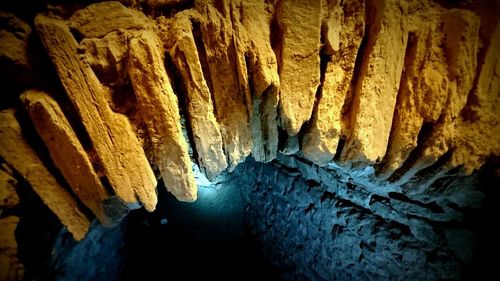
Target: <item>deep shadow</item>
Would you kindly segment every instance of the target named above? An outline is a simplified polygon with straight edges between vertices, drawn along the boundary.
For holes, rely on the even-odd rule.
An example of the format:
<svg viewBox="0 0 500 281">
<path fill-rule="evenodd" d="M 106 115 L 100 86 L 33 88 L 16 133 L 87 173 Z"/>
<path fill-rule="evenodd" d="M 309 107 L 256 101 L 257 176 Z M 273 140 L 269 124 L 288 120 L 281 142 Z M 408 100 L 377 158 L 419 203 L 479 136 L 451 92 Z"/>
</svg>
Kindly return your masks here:
<svg viewBox="0 0 500 281">
<path fill-rule="evenodd" d="M 159 189 L 159 200 L 156 211 L 148 214 L 144 209 L 131 212 L 127 219 L 125 245 L 126 261 L 124 275 L 124 280 L 188 280 L 201 277 L 210 280 L 238 280 L 242 278 L 253 280 L 277 280 L 276 274 L 267 266 L 256 244 L 251 238 L 243 223 L 243 207 L 241 200 L 239 187 L 233 186 L 225 186 L 218 190 L 200 187 L 197 201 L 193 203 L 178 202 L 161 184 Z"/>
</svg>

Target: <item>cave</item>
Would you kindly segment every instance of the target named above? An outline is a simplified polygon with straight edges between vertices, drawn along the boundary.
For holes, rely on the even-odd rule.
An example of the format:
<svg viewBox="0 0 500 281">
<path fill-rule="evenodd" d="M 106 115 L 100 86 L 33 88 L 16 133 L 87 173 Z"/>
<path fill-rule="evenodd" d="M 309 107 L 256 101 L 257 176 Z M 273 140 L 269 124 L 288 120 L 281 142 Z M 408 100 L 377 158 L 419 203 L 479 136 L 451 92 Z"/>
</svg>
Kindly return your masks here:
<svg viewBox="0 0 500 281">
<path fill-rule="evenodd" d="M 499 243 L 500 149 L 500 2 L 485 0 L 128 0 L 111 1 L 79 0 L 5 0 L 0 3 L 0 143 L 0 281 L 39 280 L 339 280 L 497 280 Z"/>
</svg>

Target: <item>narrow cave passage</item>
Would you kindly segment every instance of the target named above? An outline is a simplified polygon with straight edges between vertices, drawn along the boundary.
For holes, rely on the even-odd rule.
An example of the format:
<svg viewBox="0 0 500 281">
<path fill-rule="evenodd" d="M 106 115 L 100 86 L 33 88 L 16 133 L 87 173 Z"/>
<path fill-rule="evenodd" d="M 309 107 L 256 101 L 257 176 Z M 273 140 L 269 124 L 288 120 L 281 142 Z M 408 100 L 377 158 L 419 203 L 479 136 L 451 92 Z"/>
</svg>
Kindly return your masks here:
<svg viewBox="0 0 500 281">
<path fill-rule="evenodd" d="M 259 249 L 255 244 L 244 224 L 244 205 L 241 198 L 239 186 L 233 181 L 227 181 L 211 186 L 199 188 L 197 201 L 193 203 L 180 202 L 163 188 L 159 188 L 159 202 L 155 212 L 149 213 L 142 209 L 131 212 L 127 220 L 125 228 L 124 249 L 125 259 L 123 280 L 165 280 L 166 276 L 181 276 L 184 280 L 200 277 L 217 280 L 235 280 L 243 276 L 252 280 L 277 280 L 276 275 L 265 262 Z"/>
</svg>

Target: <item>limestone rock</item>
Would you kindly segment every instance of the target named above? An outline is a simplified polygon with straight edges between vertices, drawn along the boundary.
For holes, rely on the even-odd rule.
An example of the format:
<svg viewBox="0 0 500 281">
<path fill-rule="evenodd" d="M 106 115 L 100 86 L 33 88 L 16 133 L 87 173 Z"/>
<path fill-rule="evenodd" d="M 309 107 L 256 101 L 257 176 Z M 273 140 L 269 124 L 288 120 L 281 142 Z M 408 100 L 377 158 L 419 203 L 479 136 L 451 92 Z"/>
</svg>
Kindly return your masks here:
<svg viewBox="0 0 500 281">
<path fill-rule="evenodd" d="M 15 235 L 15 231 L 19 222 L 19 218 L 15 216 L 9 216 L 4 218 L 0 218 L 0 280 L 5 281 L 13 281 L 24 280 L 24 268 L 18 259 L 17 254 L 18 256 L 17 249 L 18 248 Z"/>
<path fill-rule="evenodd" d="M 233 37 L 233 31 L 231 22 L 229 16 L 230 12 L 229 3 L 225 2 L 221 6 L 219 11 L 210 3 L 201 1 L 196 3 L 196 8 L 206 20 L 201 23 L 200 26 L 206 57 L 201 59 L 207 61 L 208 66 L 206 75 L 209 81 L 208 85 L 212 92 L 217 120 L 220 126 L 224 145 L 224 150 L 228 159 L 229 170 L 231 171 L 250 154 L 252 147 L 252 131 L 250 125 L 248 98 L 247 93 L 243 91 L 245 86 L 240 84 L 239 80 L 242 76 L 240 72 L 242 66 L 238 66 L 237 52 Z"/>
<path fill-rule="evenodd" d="M 109 33 L 122 29 L 142 30 L 148 27 L 152 27 L 152 24 L 144 14 L 138 11 L 127 8 L 117 1 L 107 1 L 109 2 L 104 2 L 92 4 L 85 8 L 76 12 L 70 19 L 70 27 L 78 32 L 78 34 L 84 38 L 98 38 L 103 37 Z"/>
<path fill-rule="evenodd" d="M 102 83 L 109 85 L 113 85 L 123 83 L 127 75 L 128 49 L 128 40 L 127 35 L 120 31 L 110 33 L 102 38 L 83 39 L 78 48 L 85 55 L 86 59 Z"/>
<path fill-rule="evenodd" d="M 407 39 L 407 26 L 406 22 L 407 10 L 406 3 L 393 0 L 372 2 L 368 1 L 366 9 L 368 11 L 367 24 L 368 37 L 357 82 L 356 89 L 351 109 L 351 131 L 341 156 L 342 161 L 348 161 L 352 163 L 361 163 L 370 164 L 380 162 L 386 153 L 401 75 L 403 68 Z"/>
<path fill-rule="evenodd" d="M 73 236 L 75 240 L 79 241 L 85 237 L 90 223 L 86 216 L 81 212 L 75 199 L 59 184 L 55 178 L 44 165 L 40 159 L 27 142 L 23 138 L 21 128 L 14 115 L 14 110 L 5 110 L 0 112 L 0 155 L 7 164 L 11 167 L 30 184 L 34 191 L 38 194 L 45 205 L 54 212 L 59 219 L 68 229 Z"/>
<path fill-rule="evenodd" d="M 227 168 L 226 158 L 224 154 L 222 138 L 219 125 L 215 117 L 212 97 L 206 79 L 210 79 L 210 77 L 205 77 L 200 59 L 200 55 L 196 45 L 196 41 L 193 35 L 193 24 L 190 18 L 197 17 L 197 13 L 183 12 L 179 12 L 174 18 L 171 29 L 168 33 L 169 49 L 170 56 L 177 70 L 182 77 L 182 83 L 185 90 L 186 99 L 185 104 L 187 109 L 191 133 L 194 141 L 194 147 L 199 165 L 209 179 L 213 179 L 219 174 Z"/>
<path fill-rule="evenodd" d="M 436 123 L 447 101 L 449 85 L 447 61 L 443 47 L 446 34 L 440 31 L 442 24 L 440 11 L 433 10 L 426 14 L 415 18 L 409 36 L 409 45 L 406 56 L 405 71 L 402 76 L 400 90 L 397 100 L 397 106 L 395 110 L 388 148 L 384 159 L 378 171 L 380 176 L 385 178 L 401 167 L 410 154 L 417 146 L 418 136 L 421 131 L 425 130 L 424 123 L 431 124 Z"/>
<path fill-rule="evenodd" d="M 29 81 L 33 78 L 30 76 L 32 67 L 28 55 L 28 41 L 32 31 L 29 25 L 12 14 L 0 11 L 0 74 L 5 81 L 13 81 L 24 82 Z"/>
<path fill-rule="evenodd" d="M 330 2 L 328 8 L 330 12 L 329 16 L 326 20 L 326 53 L 330 55 L 327 65 L 316 111 L 302 140 L 302 150 L 306 158 L 319 165 L 323 165 L 332 160 L 337 151 L 337 146 L 344 129 L 342 125 L 342 108 L 348 91 L 352 91 L 351 86 L 356 58 L 364 33 L 364 3 L 354 0 L 341 2 L 335 1 Z"/>
<path fill-rule="evenodd" d="M 498 22 L 494 31 L 491 36 L 491 40 L 485 50 L 485 56 L 479 71 L 479 75 L 475 89 L 469 99 L 473 101 L 467 104 L 465 117 L 462 115 L 455 129 L 461 133 L 453 140 L 454 146 L 454 150 L 450 160 L 446 167 L 451 168 L 463 165 L 464 174 L 470 174 L 476 169 L 480 168 L 488 156 L 492 155 L 496 156 L 500 156 L 500 52 L 500 22 Z"/>
<path fill-rule="evenodd" d="M 251 120 L 253 139 L 253 144 L 252 155 L 257 161 L 264 162 L 268 162 L 276 158 L 278 147 L 278 129 L 277 110 L 279 98 L 279 78 L 277 61 L 269 39 L 271 35 L 270 32 L 272 14 L 266 11 L 266 5 L 264 1 L 243 0 L 234 9 L 239 18 L 233 20 L 233 24 L 236 23 L 240 31 L 235 35 L 244 36 L 247 38 L 241 38 L 244 42 L 246 67 L 249 75 L 250 86 L 252 97 Z"/>
<path fill-rule="evenodd" d="M 43 92 L 32 90 L 24 93 L 21 98 L 28 112 L 35 127 L 46 146 L 54 163 L 61 172 L 73 191 L 84 204 L 93 212 L 103 225 L 109 226 L 113 224 L 112 219 L 107 216 L 103 208 L 103 203 L 108 197 L 107 193 L 95 171 L 85 151 L 68 121 L 56 101 L 52 99 L 49 95 Z"/>
<path fill-rule="evenodd" d="M 164 58 L 158 36 L 152 31 L 143 31 L 130 40 L 130 64 L 129 73 L 139 105 L 142 117 L 148 128 L 149 135 L 151 139 L 155 156 L 155 160 L 159 168 L 166 187 L 178 200 L 191 202 L 197 199 L 197 188 L 195 183 L 188 151 L 188 146 L 183 136 L 180 121 L 178 102 L 171 85 L 164 66 Z"/>
<path fill-rule="evenodd" d="M 447 77 L 449 84 L 447 90 L 447 97 L 440 115 L 429 131 L 427 136 L 417 148 L 417 155 L 411 163 L 411 167 L 406 170 L 400 180 L 403 181 L 412 177 L 419 171 L 434 164 L 454 147 L 453 142 L 455 138 L 459 137 L 460 133 L 456 128 L 458 117 L 465 106 L 467 101 L 467 97 L 472 88 L 477 66 L 479 19 L 475 14 L 469 11 L 456 9 L 442 13 L 443 29 L 446 35 L 443 44 L 447 62 L 446 69 Z M 433 110 L 433 114 L 438 113 Z"/>
<path fill-rule="evenodd" d="M 156 179 L 137 137 L 133 132 L 129 121 L 126 117 L 111 110 L 106 98 L 107 89 L 101 85 L 87 62 L 77 55 L 77 43 L 71 34 L 67 25 L 59 20 L 39 15 L 35 19 L 35 24 L 42 41 L 57 71 L 66 92 L 77 112 L 87 132 L 104 173 L 118 197 L 131 207 L 140 201 L 148 211 L 154 211 L 157 202 L 156 189 Z"/>
<path fill-rule="evenodd" d="M 283 128 L 287 131 L 290 136 L 296 135 L 301 128 L 302 124 L 310 119 L 314 105 L 316 92 L 320 82 L 320 61 L 322 5 L 322 1 L 314 0 L 284 0 L 278 2 L 277 11 L 277 20 L 282 36 L 278 52 L 280 53 L 278 57 L 280 83 L 280 117 Z"/>
<path fill-rule="evenodd" d="M 0 210 L 5 209 L 12 208 L 19 204 L 20 199 L 17 194 L 16 189 L 17 181 L 12 177 L 11 172 L 8 172 L 8 167 L 4 167 L 3 164 L 0 168 Z"/>
</svg>

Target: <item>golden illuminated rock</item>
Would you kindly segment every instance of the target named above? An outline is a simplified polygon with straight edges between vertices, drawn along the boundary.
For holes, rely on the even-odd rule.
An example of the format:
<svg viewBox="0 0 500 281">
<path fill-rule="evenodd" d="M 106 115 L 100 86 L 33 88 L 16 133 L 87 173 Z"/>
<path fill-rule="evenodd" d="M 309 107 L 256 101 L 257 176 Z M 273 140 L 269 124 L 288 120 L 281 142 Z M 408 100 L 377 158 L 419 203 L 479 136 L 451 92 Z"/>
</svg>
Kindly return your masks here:
<svg viewBox="0 0 500 281">
<path fill-rule="evenodd" d="M 157 202 L 156 189 L 156 179 L 145 155 L 144 151 L 132 129 L 128 119 L 124 116 L 111 110 L 106 98 L 107 90 L 99 81 L 86 61 L 77 55 L 77 43 L 70 32 L 68 27 L 63 21 L 39 15 L 35 19 L 35 24 L 42 41 L 52 61 L 56 68 L 67 95 L 75 108 L 89 136 L 96 154 L 105 174 L 117 196 L 132 208 L 139 200 L 148 211 L 154 211 Z"/>
<path fill-rule="evenodd" d="M 302 150 L 306 158 L 319 165 L 324 165 L 333 159 L 337 151 L 337 147 L 340 137 L 345 133 L 342 124 L 342 108 L 348 92 L 352 91 L 351 82 L 353 77 L 357 53 L 364 34 L 364 3 L 356 0 L 350 1 L 332 1 L 328 7 L 329 15 L 325 20 L 327 30 L 325 36 L 327 45 L 324 56 L 328 55 L 328 59 L 322 85 L 321 94 L 318 98 L 316 111 L 313 115 L 309 127 L 302 140 Z"/>
<path fill-rule="evenodd" d="M 276 158 L 278 147 L 278 121 L 279 81 L 277 61 L 269 39 L 271 35 L 271 22 L 272 14 L 266 10 L 266 5 L 265 1 L 242 0 L 234 10 L 240 13 L 235 13 L 239 17 L 233 20 L 241 32 L 236 32 L 243 44 L 244 55 L 250 86 L 252 99 L 251 104 L 251 118 L 253 145 L 252 155 L 257 161 L 264 162 L 268 162 Z"/>
<path fill-rule="evenodd" d="M 406 13 L 406 3 L 393 0 L 375 1 L 368 1 L 366 8 L 368 12 L 367 27 L 368 38 L 363 56 L 353 101 L 350 111 L 350 132 L 341 157 L 342 161 L 357 162 L 370 164 L 379 162 L 385 156 L 396 102 L 396 97 L 399 89 L 400 79 L 403 68 L 407 40 Z"/>
<path fill-rule="evenodd" d="M 176 69 L 181 75 L 186 94 L 184 103 L 187 107 L 188 116 L 191 133 L 194 141 L 194 147 L 199 165 L 209 179 L 213 179 L 228 167 L 223 149 L 223 143 L 219 125 L 215 117 L 212 97 L 207 82 L 203 69 L 198 48 L 195 39 L 193 35 L 193 20 L 198 24 L 199 18 L 198 13 L 182 12 L 175 16 L 168 34 L 168 38 L 169 52 Z"/>
<path fill-rule="evenodd" d="M 278 1 L 277 12 L 277 20 L 282 37 L 277 47 L 279 50 L 278 58 L 280 82 L 280 116 L 283 129 L 287 131 L 290 136 L 296 135 L 299 131 L 304 123 L 310 119 L 313 109 L 317 89 L 320 83 L 320 56 L 321 39 L 322 1 L 316 0 L 284 0 Z"/>
<path fill-rule="evenodd" d="M 109 33 L 115 31 L 122 29 L 127 30 L 141 30 L 152 26 L 151 22 L 142 12 L 127 8 L 117 1 L 109 1 L 92 4 L 76 12 L 70 19 L 69 26 L 84 38 L 99 38 L 103 37 Z"/>
<path fill-rule="evenodd" d="M 229 170 L 231 171 L 249 155 L 252 149 L 252 131 L 250 125 L 249 107 L 248 103 L 249 99 L 248 94 L 245 90 L 248 86 L 245 82 L 238 80 L 241 75 L 241 66 L 238 66 L 237 51 L 234 40 L 232 25 L 230 18 L 229 3 L 222 1 L 224 5 L 220 5 L 220 11 L 208 1 L 196 1 L 196 9 L 206 19 L 200 25 L 201 33 L 208 66 L 205 75 L 209 81 L 208 85 L 212 92 L 215 108 L 216 117 L 221 129 L 222 137 L 224 144 L 224 150 L 228 159 Z M 240 86 L 240 82 L 246 84 Z"/>
<path fill-rule="evenodd" d="M 480 69 L 476 87 L 472 94 L 471 102 L 469 102 L 464 114 L 461 115 L 458 123 L 454 128 L 459 132 L 453 140 L 453 145 L 454 149 L 450 161 L 445 165 L 449 169 L 463 165 L 464 174 L 470 174 L 475 170 L 480 168 L 487 158 L 491 155 L 500 156 L 500 51 L 500 22 L 498 22 L 491 36 L 489 45 L 485 46 L 485 56 Z"/>
<path fill-rule="evenodd" d="M 478 46 L 479 18 L 470 11 L 456 9 L 442 13 L 442 27 L 444 34 L 444 39 L 442 43 L 444 56 L 441 60 L 446 63 L 442 68 L 442 73 L 446 74 L 445 79 L 441 78 L 441 74 L 430 75 L 424 76 L 429 80 L 425 81 L 436 89 L 437 95 L 431 92 L 432 98 L 421 100 L 422 106 L 418 109 L 426 115 L 434 115 L 436 121 L 432 123 L 422 140 L 418 145 L 415 156 L 403 171 L 402 181 L 409 179 L 419 171 L 434 164 L 454 147 L 453 142 L 463 133 L 457 129 L 457 121 L 467 101 L 468 96 L 472 88 L 476 71 Z M 431 108 L 438 102 L 444 103 L 437 108 Z M 415 122 L 420 118 L 413 118 L 406 122 Z M 435 99 L 443 96 L 447 98 Z M 436 67 L 429 71 L 435 71 Z"/>
<path fill-rule="evenodd" d="M 166 187 L 178 200 L 191 202 L 197 199 L 197 190 L 188 153 L 188 146 L 182 132 L 177 98 L 174 93 L 165 69 L 164 60 L 164 54 L 161 50 L 159 39 L 154 31 L 144 31 L 139 33 L 130 40 L 130 61 L 129 74 L 139 105 L 141 115 L 148 128 L 149 136 L 153 145 L 154 157 Z"/>
<path fill-rule="evenodd" d="M 47 94 L 43 92 L 32 90 L 24 93 L 21 98 L 38 133 L 44 142 L 50 154 L 52 160 L 64 177 L 74 192 L 83 203 L 90 209 L 103 225 L 113 225 L 112 218 L 108 217 L 103 208 L 103 201 L 109 197 L 94 169 L 90 161 L 88 156 L 56 101 Z"/>
<path fill-rule="evenodd" d="M 128 37 L 126 32 L 118 31 L 116 32 L 112 32 L 101 38 L 83 39 L 78 48 L 80 50 L 84 53 L 86 60 L 92 68 L 101 82 L 107 85 L 112 85 L 122 83 L 127 78 L 128 46 Z"/>
<path fill-rule="evenodd" d="M 14 110 L 5 110 L 0 112 L 0 157 L 22 177 L 28 182 L 41 199 L 44 204 L 55 214 L 77 241 L 83 239 L 86 234 L 90 224 L 88 219 L 79 208 L 75 199 L 58 182 L 32 148 L 23 137 L 20 125 L 16 119 Z"/>
<path fill-rule="evenodd" d="M 13 14 L 2 11 L 0 11 L 0 74 L 4 81 L 17 81 L 21 83 L 25 83 L 33 80 L 32 73 L 32 67 L 28 48 L 32 31 L 31 27 L 25 22 L 17 17 Z"/>
</svg>

